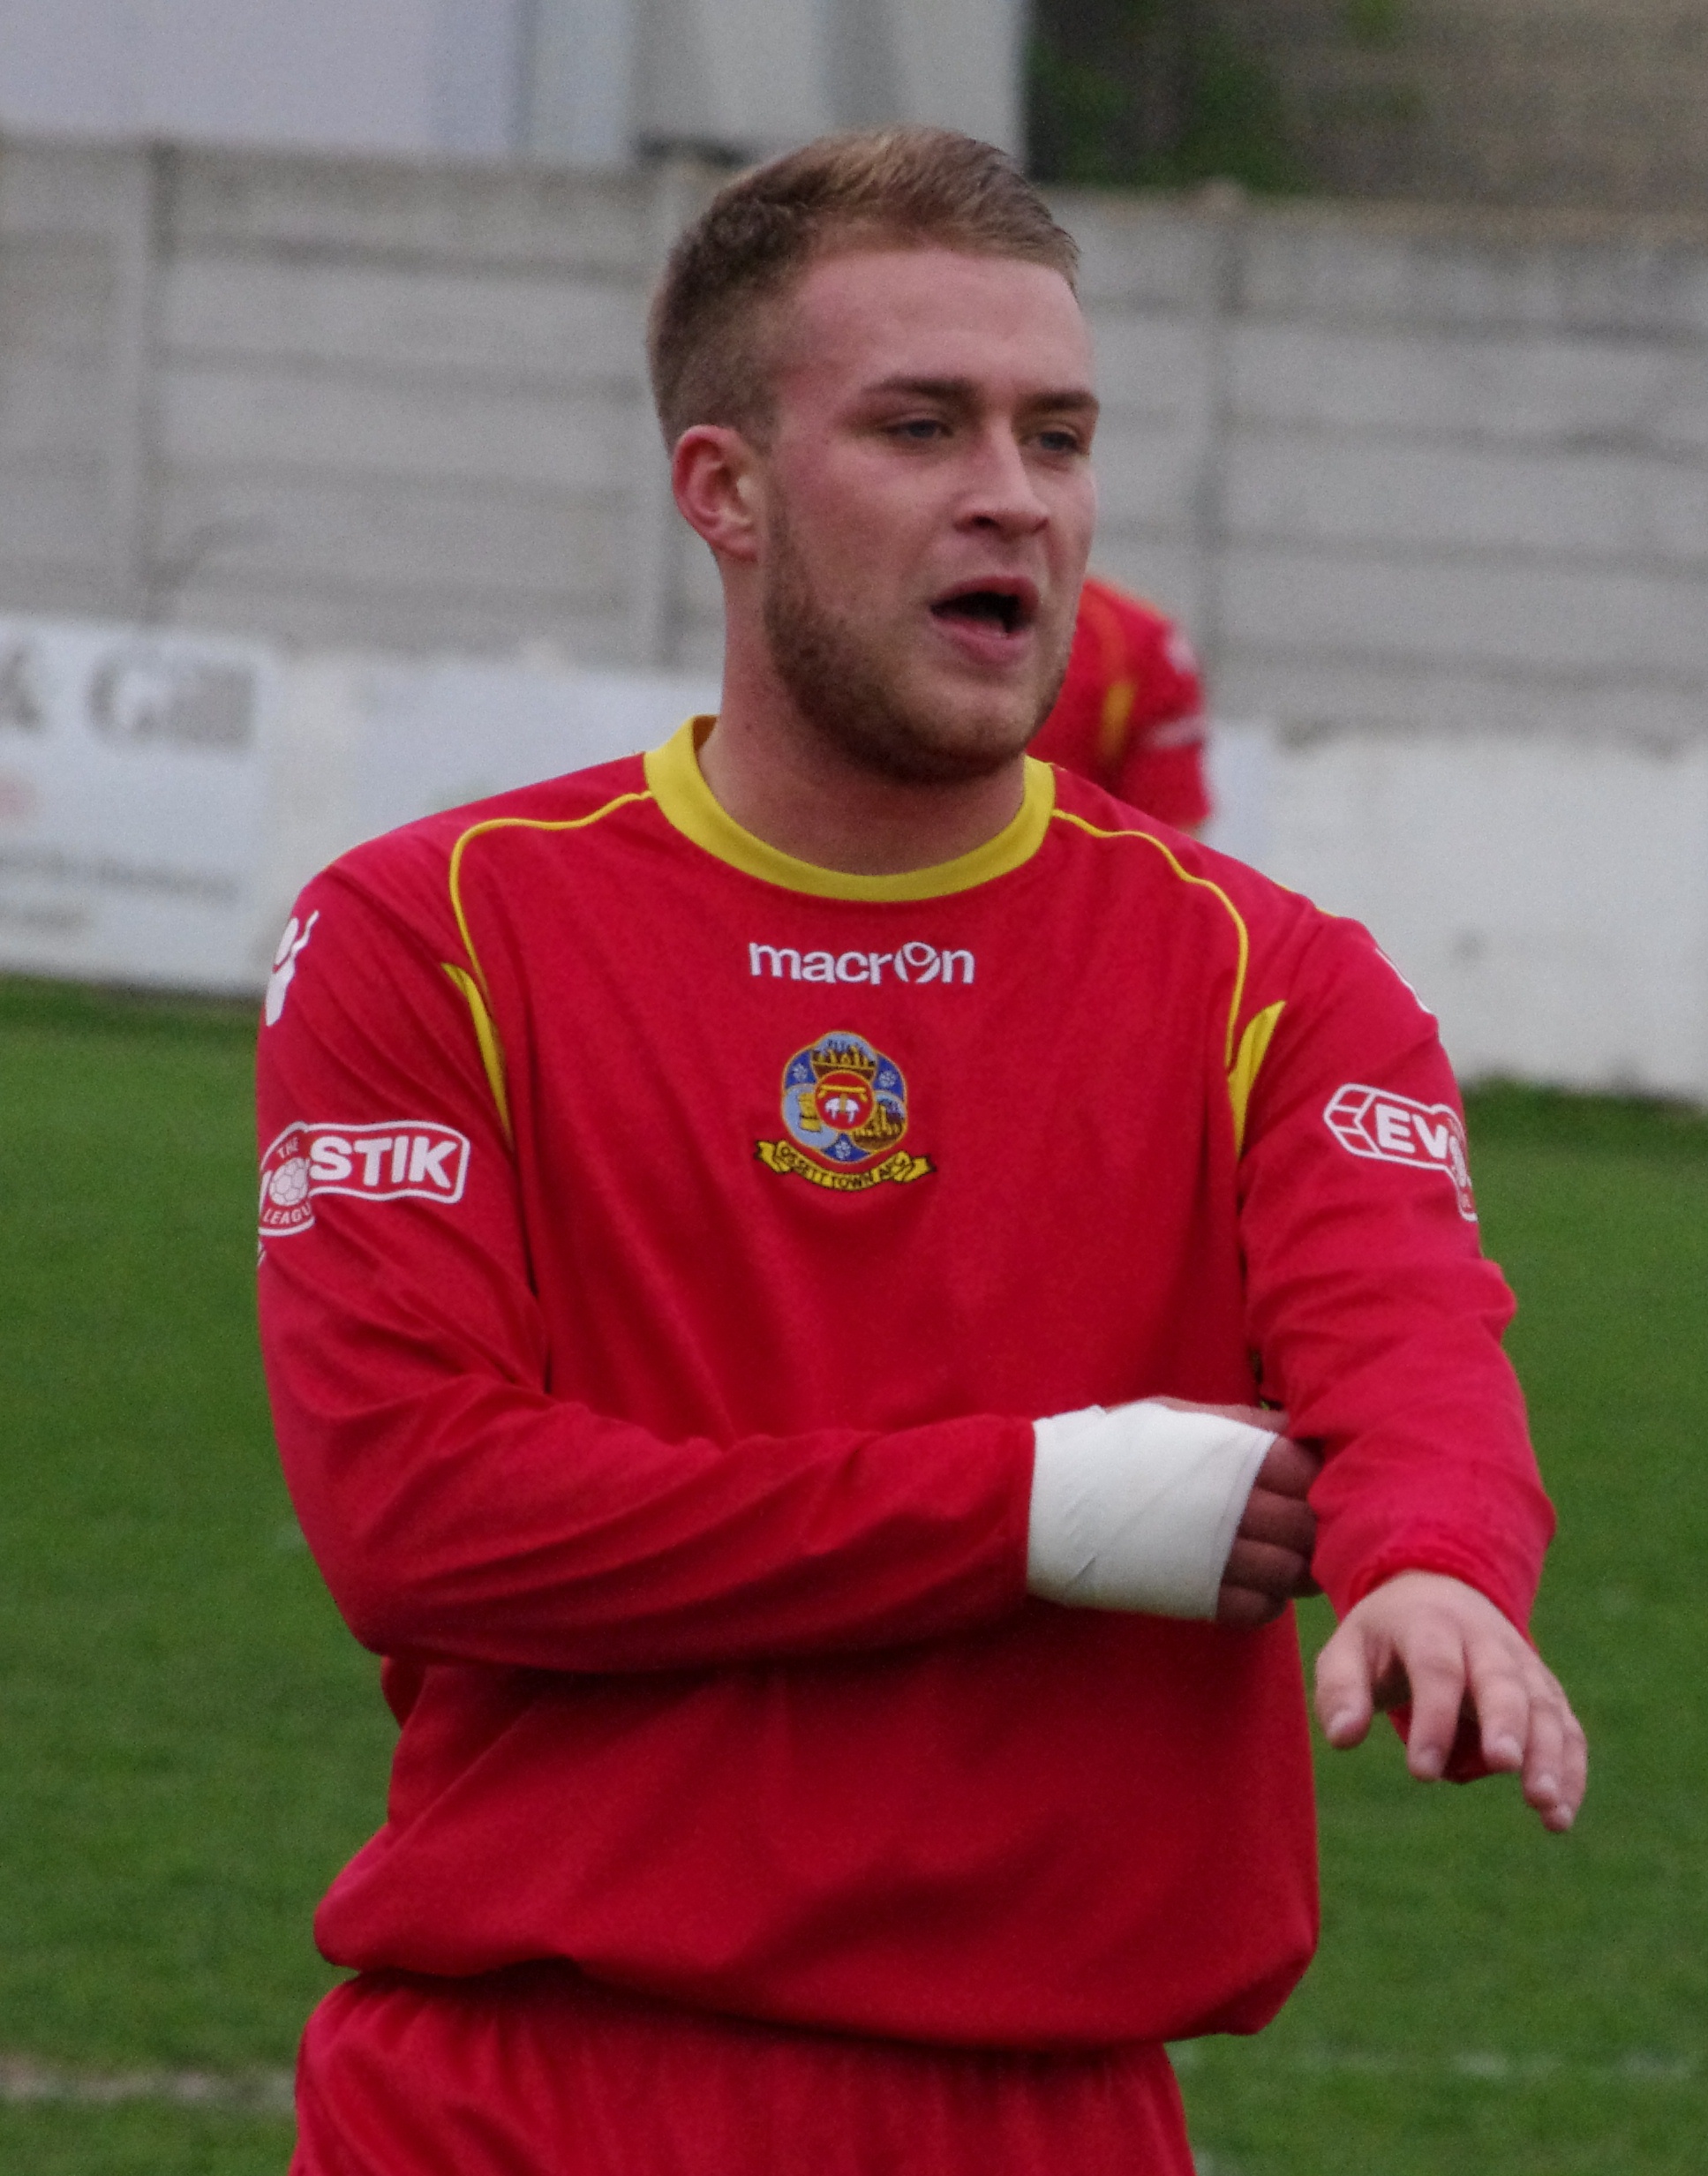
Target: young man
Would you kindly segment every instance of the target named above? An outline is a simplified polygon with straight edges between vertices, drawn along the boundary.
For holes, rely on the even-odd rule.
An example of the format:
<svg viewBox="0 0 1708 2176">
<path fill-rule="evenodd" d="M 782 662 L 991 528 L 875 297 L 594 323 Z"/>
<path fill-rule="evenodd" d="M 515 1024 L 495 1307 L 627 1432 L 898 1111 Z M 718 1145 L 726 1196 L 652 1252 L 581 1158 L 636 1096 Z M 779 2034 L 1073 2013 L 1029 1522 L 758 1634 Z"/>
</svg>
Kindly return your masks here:
<svg viewBox="0 0 1708 2176">
<path fill-rule="evenodd" d="M 1178 628 L 1157 607 L 1090 576 L 1083 584 L 1065 677 L 1051 711 L 1030 746 L 1032 755 L 1078 772 L 1130 805 L 1178 829 L 1195 835 L 1212 812 L 1204 772 L 1205 718 L 1202 683 L 1191 647 Z"/>
<path fill-rule="evenodd" d="M 1093 525 L 1094 397 L 1070 241 L 1000 154 L 943 132 L 826 142 L 731 184 L 675 252 L 652 317 L 653 375 L 682 513 L 717 554 L 728 607 L 724 704 L 658 751 L 418 824 L 352 853 L 306 891 L 261 1046 L 262 1321 L 280 1442 L 305 1532 L 403 1726 L 385 1826 L 336 1881 L 317 1923 L 327 1955 L 356 1969 L 310 2022 L 299 2074 L 300 2176 L 752 2176 L 755 2171 L 1185 2176 L 1191 2165 L 1163 2040 L 1265 2022 L 1304 1969 L 1316 1931 L 1309 1767 L 1297 1644 L 1284 1606 L 1313 1566 L 1343 1616 L 1318 1677 L 1324 1727 L 1343 1745 L 1409 1691 L 1412 1772 L 1513 1770 L 1547 1826 L 1569 1826 L 1583 1787 L 1582 1734 L 1522 1632 L 1549 1525 L 1498 1336 L 1510 1301 L 1477 1248 L 1456 1100 L 1430 1020 L 1364 935 L 1024 755 L 1060 679 Z"/>
</svg>

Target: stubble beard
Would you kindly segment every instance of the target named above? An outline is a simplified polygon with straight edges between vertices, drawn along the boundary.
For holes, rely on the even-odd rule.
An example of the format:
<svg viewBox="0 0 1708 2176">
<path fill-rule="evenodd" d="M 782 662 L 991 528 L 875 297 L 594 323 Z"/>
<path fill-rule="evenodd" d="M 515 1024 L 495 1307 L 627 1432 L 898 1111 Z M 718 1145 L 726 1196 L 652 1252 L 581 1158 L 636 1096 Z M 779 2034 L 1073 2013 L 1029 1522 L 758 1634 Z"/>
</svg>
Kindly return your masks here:
<svg viewBox="0 0 1708 2176">
<path fill-rule="evenodd" d="M 869 773 L 901 784 L 950 786 L 987 777 L 1012 762 L 1035 734 L 1053 704 L 1067 668 L 1067 644 L 1032 712 L 1017 720 L 995 704 L 987 717 L 959 731 L 942 714 L 909 701 L 894 665 L 876 644 L 821 604 L 786 520 L 778 518 L 772 529 L 763 610 L 764 631 L 772 664 L 803 721 L 849 764 Z"/>
</svg>

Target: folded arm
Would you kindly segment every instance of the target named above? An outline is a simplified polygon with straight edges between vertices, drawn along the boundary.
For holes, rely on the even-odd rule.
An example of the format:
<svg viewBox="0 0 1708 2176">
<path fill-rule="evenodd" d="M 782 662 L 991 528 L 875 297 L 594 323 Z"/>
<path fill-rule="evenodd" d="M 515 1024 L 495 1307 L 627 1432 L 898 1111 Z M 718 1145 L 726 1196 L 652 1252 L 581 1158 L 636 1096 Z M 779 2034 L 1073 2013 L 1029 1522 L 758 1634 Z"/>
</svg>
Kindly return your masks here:
<svg viewBox="0 0 1708 2176">
<path fill-rule="evenodd" d="M 1561 1690 L 1524 1634 L 1554 1522 L 1530 1447 L 1521 1393 L 1499 1344 L 1513 1304 L 1497 1269 L 1479 1254 L 1457 1094 L 1431 1018 L 1356 925 L 1330 922 L 1317 935 L 1258 1081 L 1242 1178 L 1253 1344 L 1263 1356 L 1265 1390 L 1285 1404 L 1299 1437 L 1325 1454 L 1311 1497 L 1320 1525 L 1313 1568 L 1343 1622 L 1320 1659 L 1317 1708 L 1331 1745 L 1358 1743 L 1378 1709 L 1397 1710 L 1413 1775 L 1467 1780 L 1493 1772 L 1522 1773 L 1526 1797 L 1551 1829 L 1569 1827 L 1584 1793 L 1584 1739 Z"/>
</svg>

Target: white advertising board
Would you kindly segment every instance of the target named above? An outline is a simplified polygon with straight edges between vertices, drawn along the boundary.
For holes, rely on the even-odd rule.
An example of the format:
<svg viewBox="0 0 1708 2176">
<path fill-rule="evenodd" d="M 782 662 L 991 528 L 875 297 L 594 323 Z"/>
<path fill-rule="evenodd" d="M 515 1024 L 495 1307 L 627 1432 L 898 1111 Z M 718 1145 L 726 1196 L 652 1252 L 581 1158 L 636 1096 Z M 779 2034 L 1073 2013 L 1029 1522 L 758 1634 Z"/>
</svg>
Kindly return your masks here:
<svg viewBox="0 0 1708 2176">
<path fill-rule="evenodd" d="M 1274 727 L 1266 720 L 1217 720 L 1208 734 L 1206 753 L 1212 812 L 1203 833 L 1206 844 L 1259 868 L 1267 867 L 1271 844 L 1271 809 L 1275 752 Z"/>
<path fill-rule="evenodd" d="M 352 676 L 356 732 L 355 810 L 361 837 L 374 835 L 420 817 L 659 745 L 692 714 L 717 710 L 718 683 L 658 674 L 530 669 L 510 663 L 448 660 L 372 666 Z"/>
<path fill-rule="evenodd" d="M 323 652 L 293 659 L 287 667 L 268 798 L 263 914 L 253 957 L 255 987 L 265 981 L 274 946 L 300 888 L 319 869 L 356 843 L 421 817 L 662 743 L 690 713 L 717 707 L 716 683 L 670 674 L 594 672 L 504 660 L 401 659 Z"/>
<path fill-rule="evenodd" d="M 271 653 L 257 646 L 209 637 L 79 622 L 0 619 L 0 967 L 12 971 L 216 991 L 252 989 L 267 745 L 278 703 L 278 670 Z"/>
</svg>

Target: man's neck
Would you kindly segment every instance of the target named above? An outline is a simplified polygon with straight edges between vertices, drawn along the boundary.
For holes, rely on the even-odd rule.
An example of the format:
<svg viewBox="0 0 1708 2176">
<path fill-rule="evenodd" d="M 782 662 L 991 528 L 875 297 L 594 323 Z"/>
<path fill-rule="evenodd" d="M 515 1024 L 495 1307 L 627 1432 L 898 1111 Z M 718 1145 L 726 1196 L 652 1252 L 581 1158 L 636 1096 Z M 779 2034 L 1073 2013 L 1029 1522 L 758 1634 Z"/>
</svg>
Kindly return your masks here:
<svg viewBox="0 0 1708 2176">
<path fill-rule="evenodd" d="M 1020 814 L 1025 791 L 1024 759 L 1018 756 L 992 774 L 949 783 L 917 783 L 885 778 L 852 759 L 774 702 L 743 700 L 751 692 L 732 685 L 726 675 L 720 716 L 698 753 L 707 787 L 728 816 L 749 833 L 792 857 L 828 870 L 865 876 L 899 874 L 937 866 L 974 851 L 1000 833 Z"/>
</svg>

